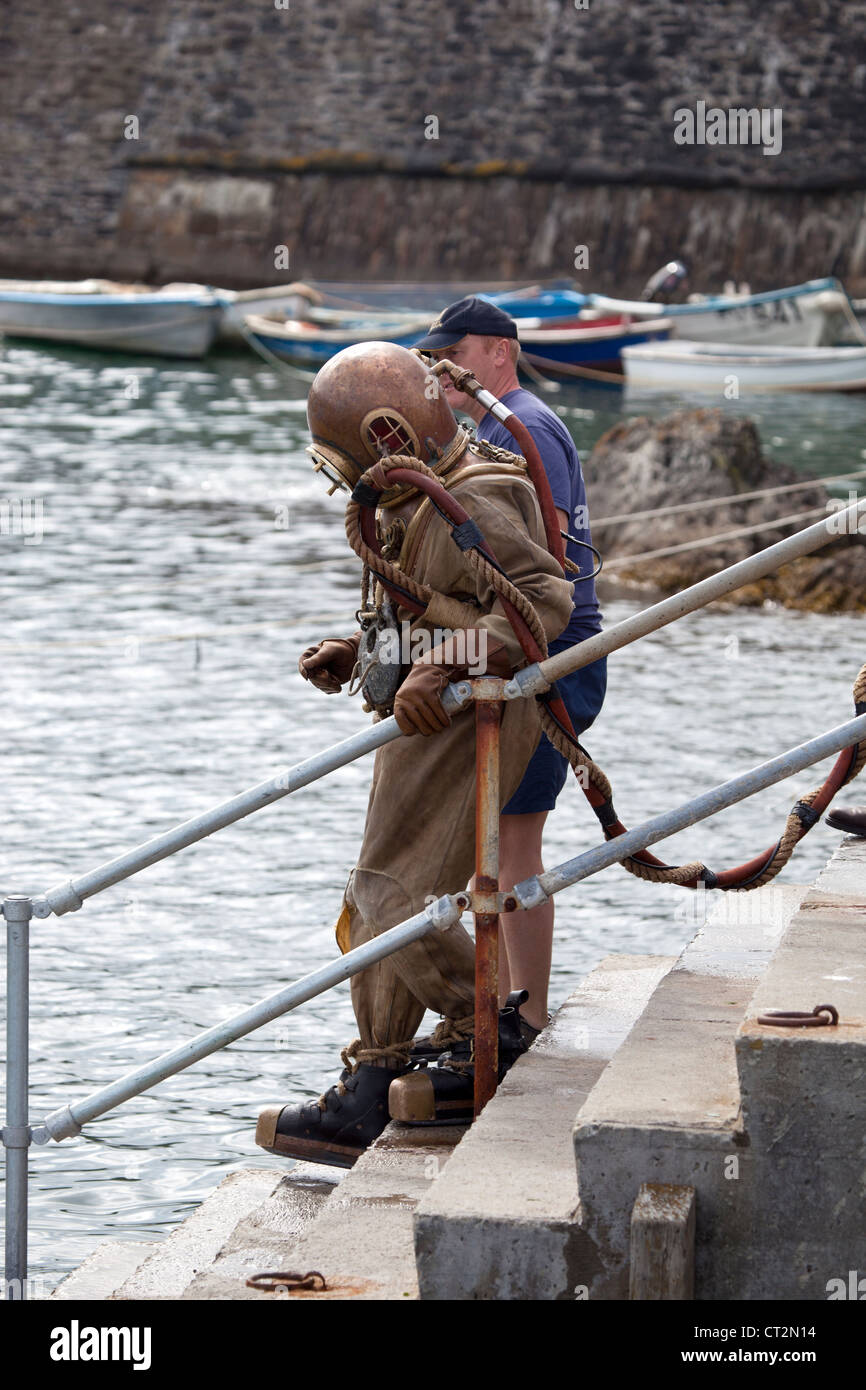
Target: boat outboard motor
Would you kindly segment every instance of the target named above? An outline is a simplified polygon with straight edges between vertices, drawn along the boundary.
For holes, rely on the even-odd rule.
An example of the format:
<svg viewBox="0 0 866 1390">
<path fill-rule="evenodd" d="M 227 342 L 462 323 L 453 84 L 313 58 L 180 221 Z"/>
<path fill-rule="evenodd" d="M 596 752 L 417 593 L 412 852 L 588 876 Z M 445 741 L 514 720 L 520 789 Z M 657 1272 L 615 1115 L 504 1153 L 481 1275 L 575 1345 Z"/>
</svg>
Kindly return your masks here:
<svg viewBox="0 0 866 1390">
<path fill-rule="evenodd" d="M 640 299 L 644 301 L 664 303 L 670 302 L 672 295 L 688 280 L 688 269 L 682 260 L 675 260 L 667 263 L 651 276 L 641 292 Z"/>
</svg>

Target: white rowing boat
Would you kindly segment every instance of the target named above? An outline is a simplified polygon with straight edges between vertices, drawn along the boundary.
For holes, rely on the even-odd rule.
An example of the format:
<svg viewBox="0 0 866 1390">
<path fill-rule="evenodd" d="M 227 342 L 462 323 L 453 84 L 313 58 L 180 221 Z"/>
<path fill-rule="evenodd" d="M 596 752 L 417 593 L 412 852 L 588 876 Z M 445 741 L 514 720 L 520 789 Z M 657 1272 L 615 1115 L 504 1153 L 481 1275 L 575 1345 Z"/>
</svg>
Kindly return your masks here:
<svg viewBox="0 0 866 1390">
<path fill-rule="evenodd" d="M 303 283 L 292 282 L 288 284 L 239 291 L 220 289 L 216 291 L 223 304 L 223 313 L 218 334 L 220 341 L 236 344 L 249 342 L 244 322 L 247 316 L 273 318 L 279 321 L 290 319 L 305 319 L 311 310 L 311 305 L 317 305 L 322 296 Z M 327 312 L 316 309 L 317 314 Z"/>
<path fill-rule="evenodd" d="M 215 340 L 224 312 L 224 305 L 219 295 L 208 287 L 197 285 L 168 285 L 155 291 L 145 286 L 125 285 L 105 280 L 93 279 L 75 282 L 0 280 L 0 334 L 12 337 L 58 342 L 94 349 L 189 358 L 203 357 Z"/>
<path fill-rule="evenodd" d="M 674 336 L 691 341 L 744 345 L 813 347 L 846 342 L 866 342 L 845 290 L 839 281 L 829 277 L 781 289 L 754 294 L 700 296 L 682 304 L 666 304 L 618 299 L 596 294 L 587 295 L 588 304 L 600 310 L 638 317 L 670 317 Z"/>
<path fill-rule="evenodd" d="M 627 385 L 661 389 L 702 391 L 732 398 L 745 390 L 857 391 L 866 389 L 866 347 L 738 347 L 723 343 L 705 343 L 678 339 L 665 343 L 653 343 L 623 348 L 622 356 Z"/>
</svg>

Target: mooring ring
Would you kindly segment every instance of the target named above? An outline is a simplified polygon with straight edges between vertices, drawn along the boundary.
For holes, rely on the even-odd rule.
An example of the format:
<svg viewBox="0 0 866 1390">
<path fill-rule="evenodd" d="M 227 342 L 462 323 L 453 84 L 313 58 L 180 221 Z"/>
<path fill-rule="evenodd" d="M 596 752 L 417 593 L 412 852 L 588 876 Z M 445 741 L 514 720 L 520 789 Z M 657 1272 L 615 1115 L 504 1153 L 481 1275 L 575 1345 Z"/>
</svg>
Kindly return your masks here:
<svg viewBox="0 0 866 1390">
<path fill-rule="evenodd" d="M 838 1012 L 834 1006 L 828 1004 L 816 1006 L 811 1012 L 776 1010 L 758 1016 L 758 1023 L 766 1026 L 787 1027 L 807 1027 L 834 1026 L 838 1024 L 839 1018 Z"/>
</svg>

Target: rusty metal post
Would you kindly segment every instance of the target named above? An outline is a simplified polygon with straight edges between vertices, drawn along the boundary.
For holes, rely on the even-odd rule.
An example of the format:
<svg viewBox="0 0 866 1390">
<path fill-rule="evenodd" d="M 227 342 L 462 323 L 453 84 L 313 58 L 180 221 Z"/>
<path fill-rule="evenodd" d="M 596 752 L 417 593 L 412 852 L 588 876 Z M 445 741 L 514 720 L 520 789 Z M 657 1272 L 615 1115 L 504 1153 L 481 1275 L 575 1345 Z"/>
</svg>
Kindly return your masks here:
<svg viewBox="0 0 866 1390">
<path fill-rule="evenodd" d="M 475 969 L 475 1047 L 474 1112 L 476 1117 L 494 1094 L 498 1083 L 498 1064 L 499 984 L 498 980 L 499 918 L 497 897 L 499 888 L 499 819 L 500 811 L 499 768 L 502 681 L 490 677 L 473 682 L 476 698 L 476 864 L 474 909 L 476 948 Z"/>
</svg>

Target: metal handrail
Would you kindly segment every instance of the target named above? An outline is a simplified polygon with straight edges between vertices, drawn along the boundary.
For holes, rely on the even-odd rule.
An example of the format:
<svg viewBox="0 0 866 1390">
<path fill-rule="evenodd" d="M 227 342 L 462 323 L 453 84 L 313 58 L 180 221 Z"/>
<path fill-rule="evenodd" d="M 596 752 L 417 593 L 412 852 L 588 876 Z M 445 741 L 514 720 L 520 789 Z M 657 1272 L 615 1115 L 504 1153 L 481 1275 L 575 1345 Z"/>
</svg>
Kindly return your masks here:
<svg viewBox="0 0 866 1390">
<path fill-rule="evenodd" d="M 363 731 L 285 772 L 154 838 L 76 880 L 61 884 L 35 899 L 21 895 L 6 897 L 1 908 L 7 923 L 7 1123 L 0 1134 L 6 1153 L 6 1297 L 25 1296 L 27 1267 L 27 1161 L 30 1142 L 42 1144 L 80 1133 L 82 1125 L 172 1075 L 434 930 L 451 927 L 470 903 L 467 894 L 445 895 L 412 918 L 299 981 L 146 1064 L 77 1103 L 52 1112 L 42 1125 L 31 1130 L 28 1117 L 29 1037 L 29 924 L 32 916 L 45 917 L 81 908 L 85 899 L 402 735 L 393 717 Z M 866 737 L 866 714 L 793 749 L 616 838 L 519 885 L 512 891 L 519 908 L 531 908 L 572 884 Z M 579 644 L 522 671 L 502 687 L 502 698 L 525 698 L 548 688 L 550 682 L 638 639 L 837 537 L 843 517 L 856 522 L 866 511 L 865 499 Z M 451 711 L 463 708 L 476 696 L 471 681 L 449 686 L 442 700 Z"/>
<path fill-rule="evenodd" d="M 52 1139 L 57 1141 L 80 1134 L 82 1126 L 142 1092 L 360 972 L 434 930 L 444 930 L 459 920 L 462 910 L 453 898 L 443 898 L 426 906 L 422 912 L 357 947 L 317 970 L 127 1074 L 77 1103 L 55 1110 L 32 1133 L 33 1143 L 43 1144 Z"/>
<path fill-rule="evenodd" d="M 73 1105 L 54 1110 L 31 1135 L 37 1145 L 79 1134 L 83 1125 L 188 1066 L 280 1016 L 434 930 L 444 930 L 458 922 L 467 905 L 466 894 L 443 895 L 419 913 L 323 967 L 151 1061 Z M 687 827 L 694 824 L 866 738 L 866 715 L 862 715 L 698 795 L 674 810 L 655 817 L 623 835 L 516 885 L 511 891 L 523 910 L 536 907 L 558 892 Z"/>
</svg>

